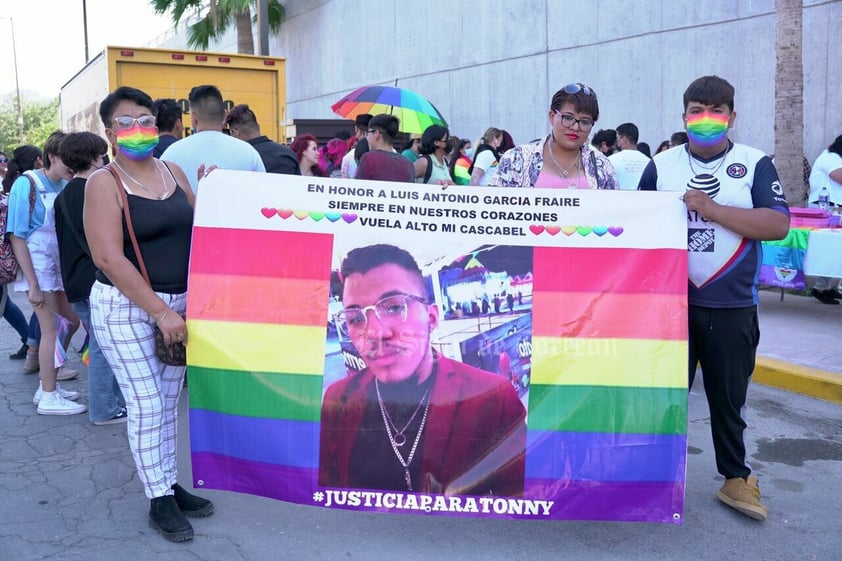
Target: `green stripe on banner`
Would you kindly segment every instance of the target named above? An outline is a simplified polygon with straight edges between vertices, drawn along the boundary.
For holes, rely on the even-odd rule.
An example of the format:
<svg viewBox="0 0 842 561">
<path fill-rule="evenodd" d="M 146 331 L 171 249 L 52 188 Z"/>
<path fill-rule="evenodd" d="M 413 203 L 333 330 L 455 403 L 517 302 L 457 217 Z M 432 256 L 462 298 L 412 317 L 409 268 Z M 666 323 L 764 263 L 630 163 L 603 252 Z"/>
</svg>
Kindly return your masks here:
<svg viewBox="0 0 842 561">
<path fill-rule="evenodd" d="M 530 430 L 640 434 L 687 434 L 687 388 L 645 388 L 531 385 L 529 392 L 529 407 L 528 426 Z"/>
<path fill-rule="evenodd" d="M 203 409 L 237 416 L 319 422 L 323 384 L 322 377 L 293 374 L 285 374 L 215 369 L 189 366 L 190 407 L 194 409 Z"/>
<path fill-rule="evenodd" d="M 781 240 L 774 240 L 764 241 L 762 245 L 779 246 L 806 250 L 808 243 L 810 231 L 807 229 L 795 228 L 789 230 L 787 236 Z"/>
</svg>

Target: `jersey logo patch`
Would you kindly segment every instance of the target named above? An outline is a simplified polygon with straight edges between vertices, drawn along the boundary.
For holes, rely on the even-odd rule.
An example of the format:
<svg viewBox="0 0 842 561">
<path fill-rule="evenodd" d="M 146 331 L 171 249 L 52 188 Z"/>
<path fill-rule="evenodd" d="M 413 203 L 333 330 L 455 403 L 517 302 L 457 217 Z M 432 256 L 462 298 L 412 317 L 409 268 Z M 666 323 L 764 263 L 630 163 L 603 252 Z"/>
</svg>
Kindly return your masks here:
<svg viewBox="0 0 842 561">
<path fill-rule="evenodd" d="M 740 178 L 744 177 L 747 173 L 747 167 L 740 163 L 735 163 L 728 166 L 726 172 L 729 177 L 736 178 Z"/>
<path fill-rule="evenodd" d="M 771 189 L 776 195 L 783 196 L 783 191 L 782 186 L 780 182 L 776 180 L 771 185 Z"/>
<path fill-rule="evenodd" d="M 708 174 L 698 174 L 687 183 L 688 188 L 701 191 L 708 195 L 712 199 L 716 197 L 720 190 L 720 183 L 718 179 L 712 175 Z"/>
</svg>

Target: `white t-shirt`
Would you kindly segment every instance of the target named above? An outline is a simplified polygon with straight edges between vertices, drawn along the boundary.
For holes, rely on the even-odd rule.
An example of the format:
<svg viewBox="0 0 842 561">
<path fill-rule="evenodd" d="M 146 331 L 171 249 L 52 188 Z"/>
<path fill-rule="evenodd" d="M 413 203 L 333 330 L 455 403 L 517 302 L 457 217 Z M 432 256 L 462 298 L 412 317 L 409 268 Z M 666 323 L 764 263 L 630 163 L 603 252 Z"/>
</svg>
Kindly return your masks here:
<svg viewBox="0 0 842 561">
<path fill-rule="evenodd" d="M 614 168 L 620 190 L 637 190 L 637 188 L 644 170 L 651 160 L 638 150 L 627 149 L 610 155 L 609 159 Z"/>
<path fill-rule="evenodd" d="M 484 174 L 478 185 L 482 186 L 486 186 L 494 173 L 498 162 L 494 157 L 494 153 L 490 150 L 484 150 L 479 153 L 473 163 L 474 168 L 483 170 Z"/>
<path fill-rule="evenodd" d="M 265 167 L 259 153 L 247 142 L 227 135 L 219 131 L 202 131 L 188 136 L 175 142 L 167 148 L 161 156 L 161 160 L 171 161 L 181 167 L 190 183 L 191 190 L 196 194 L 198 181 L 197 172 L 200 165 L 205 164 L 206 168 L 215 165 L 220 169 L 266 172 Z"/>
<path fill-rule="evenodd" d="M 809 177 L 809 202 L 816 203 L 822 187 L 827 187 L 829 194 L 829 200 L 837 205 L 842 205 L 842 184 L 833 180 L 829 175 L 833 171 L 842 167 L 842 156 L 825 149 L 818 157 L 813 165 L 811 173 Z"/>
</svg>

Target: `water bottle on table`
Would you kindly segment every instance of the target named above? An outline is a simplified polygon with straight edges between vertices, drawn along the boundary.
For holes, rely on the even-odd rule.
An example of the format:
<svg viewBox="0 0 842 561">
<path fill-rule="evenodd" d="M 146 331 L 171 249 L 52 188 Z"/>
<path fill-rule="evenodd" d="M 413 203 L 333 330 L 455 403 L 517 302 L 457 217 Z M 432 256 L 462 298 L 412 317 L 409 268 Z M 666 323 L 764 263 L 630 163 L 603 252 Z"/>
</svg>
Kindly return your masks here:
<svg viewBox="0 0 842 561">
<path fill-rule="evenodd" d="M 830 201 L 829 198 L 829 194 L 828 190 L 826 186 L 823 186 L 818 196 L 818 207 L 823 210 L 828 210 Z"/>
</svg>

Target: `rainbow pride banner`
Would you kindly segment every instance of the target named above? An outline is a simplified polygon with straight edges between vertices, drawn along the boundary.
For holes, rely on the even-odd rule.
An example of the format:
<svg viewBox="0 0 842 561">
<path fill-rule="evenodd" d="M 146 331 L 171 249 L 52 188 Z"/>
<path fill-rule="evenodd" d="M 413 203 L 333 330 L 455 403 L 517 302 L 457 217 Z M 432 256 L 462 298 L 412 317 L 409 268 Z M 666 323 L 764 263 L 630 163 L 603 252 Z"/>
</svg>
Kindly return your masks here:
<svg viewBox="0 0 842 561">
<path fill-rule="evenodd" d="M 375 512 L 532 519 L 644 521 L 680 524 L 683 518 L 687 435 L 687 282 L 686 211 L 677 193 L 450 187 L 215 170 L 199 185 L 191 254 L 187 312 L 190 437 L 194 486 L 253 494 L 318 507 Z M 427 391 L 409 405 L 409 414 L 398 421 L 378 372 L 386 358 L 346 336 L 340 313 L 351 298 L 338 270 L 349 251 L 377 244 L 391 244 L 411 254 L 422 271 L 428 299 L 374 312 L 379 292 L 363 302 L 368 328 L 387 317 L 409 334 L 413 323 L 429 322 L 429 337 L 401 347 L 406 356 L 429 345 L 437 361 Z"/>
</svg>

